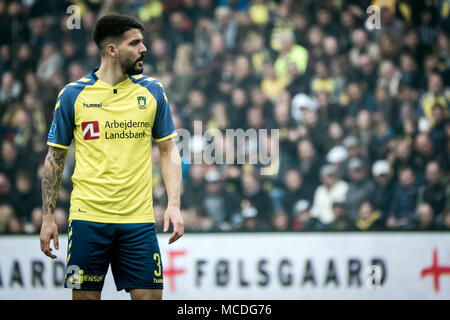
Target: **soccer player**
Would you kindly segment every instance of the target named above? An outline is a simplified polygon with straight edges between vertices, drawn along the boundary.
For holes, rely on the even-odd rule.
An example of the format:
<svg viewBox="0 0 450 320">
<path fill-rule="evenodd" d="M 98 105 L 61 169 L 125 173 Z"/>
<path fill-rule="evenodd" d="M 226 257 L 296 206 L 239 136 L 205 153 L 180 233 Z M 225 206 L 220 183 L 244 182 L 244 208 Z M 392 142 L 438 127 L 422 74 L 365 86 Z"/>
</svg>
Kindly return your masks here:
<svg viewBox="0 0 450 320">
<path fill-rule="evenodd" d="M 72 288 L 72 299 L 100 299 L 105 276 L 109 266 L 111 266 L 117 290 L 125 289 L 133 299 L 162 299 L 163 277 L 162 262 L 156 235 L 155 221 L 152 203 L 152 164 L 151 160 L 152 138 L 157 142 L 161 157 L 162 173 L 168 196 L 168 204 L 164 216 L 164 231 L 168 231 L 169 223 L 173 223 L 173 232 L 168 240 L 170 245 L 184 234 L 184 225 L 180 210 L 181 162 L 177 147 L 172 139 L 176 134 L 167 98 L 160 82 L 150 77 L 142 75 L 143 69 L 142 65 L 146 49 L 143 43 L 143 24 L 125 15 L 113 14 L 102 17 L 96 24 L 93 35 L 101 54 L 101 66 L 84 77 L 65 86 L 61 91 L 56 101 L 54 116 L 48 136 L 49 150 L 45 160 L 42 183 L 43 219 L 40 237 L 41 250 L 49 257 L 56 258 L 50 247 L 51 238 L 56 251 L 59 247 L 57 226 L 53 215 L 60 186 L 67 150 L 74 138 L 76 167 L 72 177 L 73 185 L 69 221 L 67 265 L 65 287 Z"/>
</svg>

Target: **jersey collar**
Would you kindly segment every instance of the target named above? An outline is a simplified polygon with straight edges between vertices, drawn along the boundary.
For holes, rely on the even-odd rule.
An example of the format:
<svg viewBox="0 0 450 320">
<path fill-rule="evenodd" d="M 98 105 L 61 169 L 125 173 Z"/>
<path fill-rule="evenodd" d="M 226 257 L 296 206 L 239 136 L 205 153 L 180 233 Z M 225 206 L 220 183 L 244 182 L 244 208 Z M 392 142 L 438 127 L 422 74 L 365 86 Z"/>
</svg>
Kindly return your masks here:
<svg viewBox="0 0 450 320">
<path fill-rule="evenodd" d="M 129 76 L 124 80 L 120 82 L 114 86 L 101 80 L 97 77 L 95 73 L 98 69 L 98 67 L 91 72 L 91 76 L 94 80 L 95 81 L 103 85 L 104 86 L 112 88 L 117 88 L 127 86 L 134 83 L 130 80 L 130 76 Z"/>
</svg>

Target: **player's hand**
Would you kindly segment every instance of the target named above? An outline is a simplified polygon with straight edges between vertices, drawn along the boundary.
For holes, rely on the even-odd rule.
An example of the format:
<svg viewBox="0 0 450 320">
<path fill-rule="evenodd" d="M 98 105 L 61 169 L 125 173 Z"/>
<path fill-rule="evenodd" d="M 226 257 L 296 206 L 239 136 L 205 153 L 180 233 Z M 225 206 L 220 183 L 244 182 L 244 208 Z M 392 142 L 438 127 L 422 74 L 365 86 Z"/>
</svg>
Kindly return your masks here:
<svg viewBox="0 0 450 320">
<path fill-rule="evenodd" d="M 173 225 L 173 232 L 170 237 L 168 243 L 170 244 L 174 242 L 180 238 L 184 233 L 184 222 L 179 208 L 177 207 L 171 207 L 169 206 L 165 212 L 164 217 L 164 232 L 167 232 L 169 228 L 169 224 L 172 223 Z"/>
<path fill-rule="evenodd" d="M 53 217 L 44 216 L 41 228 L 40 237 L 40 243 L 41 251 L 50 258 L 54 259 L 57 257 L 52 252 L 52 248 L 50 248 L 50 240 L 53 239 L 53 244 L 55 249 L 57 250 L 59 249 L 58 232 L 57 226 L 55 222 Z"/>
</svg>

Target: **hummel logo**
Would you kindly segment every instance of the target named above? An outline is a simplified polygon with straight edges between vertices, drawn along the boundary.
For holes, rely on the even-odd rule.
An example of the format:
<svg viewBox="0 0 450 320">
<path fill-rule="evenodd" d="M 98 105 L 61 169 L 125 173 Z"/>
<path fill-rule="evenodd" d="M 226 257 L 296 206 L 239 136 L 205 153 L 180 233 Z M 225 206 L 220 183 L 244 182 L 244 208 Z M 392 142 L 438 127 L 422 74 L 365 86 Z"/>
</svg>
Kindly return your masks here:
<svg viewBox="0 0 450 320">
<path fill-rule="evenodd" d="M 100 108 L 102 107 L 102 103 L 95 104 L 91 104 L 83 103 L 83 107 L 88 108 Z"/>
</svg>

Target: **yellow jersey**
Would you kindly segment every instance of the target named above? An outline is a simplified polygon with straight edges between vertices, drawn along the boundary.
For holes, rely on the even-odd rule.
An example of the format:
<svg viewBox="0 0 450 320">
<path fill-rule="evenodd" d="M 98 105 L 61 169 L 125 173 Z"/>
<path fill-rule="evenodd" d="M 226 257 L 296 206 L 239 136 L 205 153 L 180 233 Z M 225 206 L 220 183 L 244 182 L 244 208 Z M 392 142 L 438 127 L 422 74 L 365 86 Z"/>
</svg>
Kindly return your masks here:
<svg viewBox="0 0 450 320">
<path fill-rule="evenodd" d="M 69 220 L 84 220 L 105 223 L 135 223 L 154 222 L 152 191 L 152 137 L 158 142 L 166 140 L 176 135 L 169 104 L 162 85 L 158 80 L 142 75 L 131 76 L 114 86 L 99 80 L 94 71 L 79 80 L 65 86 L 59 94 L 56 102 L 53 121 L 48 136 L 48 145 L 65 149 L 69 148 L 73 138 L 75 142 L 75 169 L 72 178 L 73 184 Z"/>
</svg>

